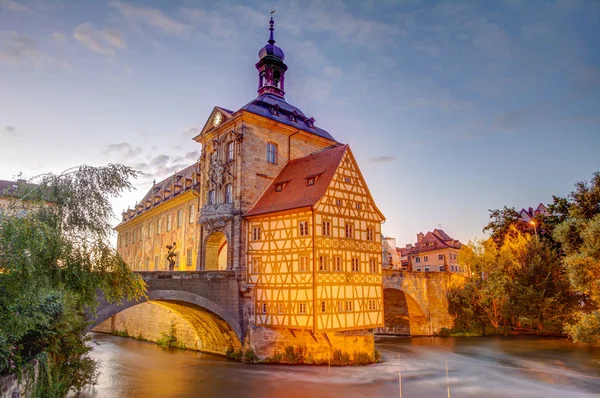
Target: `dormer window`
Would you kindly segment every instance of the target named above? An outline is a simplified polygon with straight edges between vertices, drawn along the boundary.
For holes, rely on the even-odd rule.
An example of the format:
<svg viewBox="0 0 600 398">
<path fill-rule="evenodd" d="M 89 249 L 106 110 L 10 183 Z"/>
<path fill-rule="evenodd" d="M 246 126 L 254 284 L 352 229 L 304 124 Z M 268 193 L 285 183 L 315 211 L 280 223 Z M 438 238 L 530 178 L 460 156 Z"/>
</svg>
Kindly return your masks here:
<svg viewBox="0 0 600 398">
<path fill-rule="evenodd" d="M 289 117 L 290 121 L 294 122 L 298 121 L 297 120 L 298 115 L 296 111 L 295 111 L 291 113 L 290 113 Z"/>
<path fill-rule="evenodd" d="M 306 119 L 306 122 L 305 120 L 307 126 L 311 128 L 315 127 L 314 126 L 315 119 L 312 117 L 308 119 Z"/>
<path fill-rule="evenodd" d="M 283 189 L 285 185 L 285 183 L 279 183 L 275 185 L 275 191 L 277 192 L 281 192 Z"/>
<path fill-rule="evenodd" d="M 309 186 L 314 185 L 316 181 L 316 177 L 309 177 L 311 178 L 307 178 L 307 185 Z"/>
</svg>

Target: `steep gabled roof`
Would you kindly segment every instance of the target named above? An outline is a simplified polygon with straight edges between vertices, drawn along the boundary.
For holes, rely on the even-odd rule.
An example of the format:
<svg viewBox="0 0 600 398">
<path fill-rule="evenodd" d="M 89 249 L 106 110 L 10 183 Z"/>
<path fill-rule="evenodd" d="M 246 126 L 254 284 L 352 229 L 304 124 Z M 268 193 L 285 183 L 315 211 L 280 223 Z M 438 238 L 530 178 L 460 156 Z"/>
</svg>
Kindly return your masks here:
<svg viewBox="0 0 600 398">
<path fill-rule="evenodd" d="M 244 216 L 249 216 L 294 209 L 313 206 L 324 196 L 348 146 L 343 144 L 325 149 L 319 152 L 300 158 L 289 161 L 255 204 Z M 308 179 L 313 177 L 317 178 L 313 185 L 308 185 Z M 282 185 L 281 190 L 277 192 L 277 187 Z"/>
</svg>

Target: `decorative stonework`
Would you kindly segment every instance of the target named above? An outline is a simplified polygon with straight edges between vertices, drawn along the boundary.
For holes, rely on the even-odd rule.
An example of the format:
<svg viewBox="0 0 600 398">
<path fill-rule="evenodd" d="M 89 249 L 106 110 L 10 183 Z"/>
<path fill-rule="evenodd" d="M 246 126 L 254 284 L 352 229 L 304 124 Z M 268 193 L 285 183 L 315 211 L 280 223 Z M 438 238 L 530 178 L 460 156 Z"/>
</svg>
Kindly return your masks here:
<svg viewBox="0 0 600 398">
<path fill-rule="evenodd" d="M 199 221 L 204 227 L 208 234 L 217 231 L 223 231 L 228 221 L 233 218 L 233 204 L 220 204 L 218 205 L 207 205 L 202 208 L 201 215 Z"/>
</svg>

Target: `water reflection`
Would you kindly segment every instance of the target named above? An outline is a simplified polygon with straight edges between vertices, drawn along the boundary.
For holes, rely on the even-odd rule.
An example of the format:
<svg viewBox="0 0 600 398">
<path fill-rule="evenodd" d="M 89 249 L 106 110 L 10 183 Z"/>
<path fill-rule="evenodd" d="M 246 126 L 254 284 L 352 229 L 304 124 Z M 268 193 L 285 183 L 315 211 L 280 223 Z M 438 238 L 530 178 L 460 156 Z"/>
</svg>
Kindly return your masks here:
<svg viewBox="0 0 600 398">
<path fill-rule="evenodd" d="M 539 397 L 598 397 L 600 393 L 600 350 L 573 344 L 566 341 L 529 338 L 377 338 L 377 345 L 383 356 L 384 363 L 365 367 L 331 368 L 330 374 L 327 367 L 305 367 L 258 365 L 244 365 L 217 357 L 181 350 L 166 351 L 153 344 L 101 334 L 94 334 L 94 338 L 100 345 L 95 347 L 94 357 L 101 361 L 101 376 L 97 386 L 78 395 L 84 397 L 281 397 L 291 398 L 312 396 L 327 397 L 398 397 L 398 373 L 402 373 L 404 397 L 434 397 L 446 396 L 445 361 L 449 363 L 449 375 L 452 397 L 512 397 L 516 396 Z"/>
</svg>

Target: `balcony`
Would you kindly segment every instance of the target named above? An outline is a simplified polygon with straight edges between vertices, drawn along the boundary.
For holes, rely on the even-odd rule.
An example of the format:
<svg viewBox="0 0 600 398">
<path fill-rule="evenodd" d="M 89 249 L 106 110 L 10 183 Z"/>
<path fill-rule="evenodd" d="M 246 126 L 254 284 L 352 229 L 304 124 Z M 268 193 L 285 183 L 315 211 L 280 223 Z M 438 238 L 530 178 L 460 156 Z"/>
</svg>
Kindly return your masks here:
<svg viewBox="0 0 600 398">
<path fill-rule="evenodd" d="M 201 210 L 199 221 L 205 228 L 210 231 L 221 230 L 225 227 L 227 221 L 233 217 L 234 213 L 234 204 L 216 204 L 214 205 L 205 205 Z"/>
</svg>

